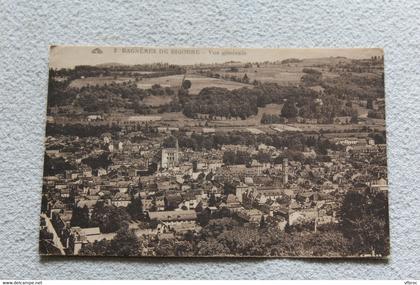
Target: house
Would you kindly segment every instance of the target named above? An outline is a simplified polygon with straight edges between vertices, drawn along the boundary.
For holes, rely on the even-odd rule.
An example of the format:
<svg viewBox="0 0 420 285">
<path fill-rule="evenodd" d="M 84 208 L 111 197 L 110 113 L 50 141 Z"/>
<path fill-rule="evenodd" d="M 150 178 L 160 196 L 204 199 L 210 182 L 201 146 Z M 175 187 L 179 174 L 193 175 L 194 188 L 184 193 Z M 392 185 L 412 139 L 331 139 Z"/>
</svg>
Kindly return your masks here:
<svg viewBox="0 0 420 285">
<path fill-rule="evenodd" d="M 196 211 L 192 210 L 187 210 L 185 211 L 159 211 L 149 212 L 149 218 L 152 220 L 156 220 L 169 223 L 172 222 L 194 221 L 195 221 L 197 217 Z"/>
<path fill-rule="evenodd" d="M 242 208 L 241 204 L 238 199 L 237 196 L 233 195 L 234 194 L 229 194 L 226 199 L 226 201 L 225 203 L 227 208 L 231 209 L 232 210 L 236 210 Z"/>
<path fill-rule="evenodd" d="M 157 190 L 162 192 L 166 192 L 170 191 L 179 190 L 180 187 L 178 183 L 175 182 L 177 181 L 160 181 L 158 182 L 157 183 Z"/>
<path fill-rule="evenodd" d="M 105 144 L 109 144 L 111 142 L 112 138 L 112 137 L 111 133 L 107 132 L 108 133 L 103 133 L 101 136 L 101 137 L 103 140 Z"/>
<path fill-rule="evenodd" d="M 334 119 L 334 123 L 337 124 L 348 124 L 350 123 L 352 118 L 350 117 L 352 116 L 343 116 L 339 117 L 335 117 Z"/>
<path fill-rule="evenodd" d="M 296 200 L 301 203 L 303 204 L 305 203 L 309 203 L 317 200 L 317 193 L 315 192 L 301 192 L 296 195 Z"/>
<path fill-rule="evenodd" d="M 53 213 L 58 213 L 63 212 L 66 208 L 65 204 L 59 200 L 53 202 L 49 208 L 50 210 L 50 218 L 52 218 Z"/>
<path fill-rule="evenodd" d="M 256 209 L 251 209 L 249 210 L 245 210 L 239 211 L 236 213 L 238 217 L 245 221 L 245 222 L 257 224 L 260 223 L 261 219 L 261 218 L 263 215 L 263 214 L 260 210 Z"/>
<path fill-rule="evenodd" d="M 96 174 L 98 174 L 95 176 L 102 176 L 107 174 L 107 172 L 104 168 L 100 168 L 96 170 Z"/>
<path fill-rule="evenodd" d="M 91 211 L 92 211 L 94 207 L 97 203 L 99 199 L 90 200 L 84 199 L 85 200 L 81 200 L 76 203 L 77 207 L 82 208 L 86 207 L 85 206 Z"/>
<path fill-rule="evenodd" d="M 349 146 L 346 148 L 346 152 L 361 153 L 373 153 L 378 152 L 378 148 L 374 145 L 356 145 L 354 146 Z"/>
<path fill-rule="evenodd" d="M 183 200 L 182 202 L 178 204 L 178 208 L 181 209 L 187 210 L 191 210 L 196 208 L 200 201 L 199 201 L 194 193 L 190 192 L 183 195 Z"/>
<path fill-rule="evenodd" d="M 288 222 L 290 226 L 297 224 L 305 223 L 309 222 L 314 221 L 318 218 L 318 210 L 315 208 L 309 208 L 307 209 L 289 210 L 288 217 Z"/>
<path fill-rule="evenodd" d="M 165 197 L 163 196 L 158 196 L 156 197 L 155 198 L 155 202 L 156 210 L 159 211 L 164 211 L 165 209 Z"/>
<path fill-rule="evenodd" d="M 196 223 L 197 215 L 194 210 L 178 211 L 169 211 L 149 212 L 149 217 L 151 220 L 155 220 L 159 221 L 167 227 L 178 232 L 185 232 L 189 230 L 193 230 L 197 227 Z"/>
<path fill-rule="evenodd" d="M 66 179 L 71 180 L 77 179 L 78 175 L 79 174 L 75 171 L 71 170 L 66 170 L 65 173 Z"/>
<path fill-rule="evenodd" d="M 112 233 L 104 234 L 101 233 L 99 227 L 89 228 L 72 227 L 70 230 L 70 238 L 68 242 L 69 247 L 73 249 L 73 255 L 77 255 L 84 245 L 105 239 L 106 240 L 111 240 L 115 237 L 116 233 Z"/>
<path fill-rule="evenodd" d="M 154 205 L 153 200 L 153 199 L 148 198 L 146 199 L 145 199 L 142 201 L 143 205 L 143 209 L 146 211 L 148 211 L 152 209 Z"/>
<path fill-rule="evenodd" d="M 65 210 L 64 212 L 60 214 L 60 217 L 61 219 L 64 223 L 66 227 L 70 227 L 71 217 L 72 219 L 73 214 L 73 210 Z"/>
<path fill-rule="evenodd" d="M 66 188 L 67 189 L 61 189 L 60 194 L 61 197 L 64 198 L 69 198 L 70 196 L 70 190 Z"/>
<path fill-rule="evenodd" d="M 90 123 L 90 121 L 94 121 L 101 120 L 102 119 L 101 115 L 89 115 L 88 114 L 87 119 Z"/>
<path fill-rule="evenodd" d="M 374 181 L 370 182 L 370 186 L 372 189 L 373 190 L 379 191 L 383 191 L 387 192 L 388 191 L 388 187 L 387 180 L 383 178 L 381 178 L 377 180 L 372 180 Z"/>
<path fill-rule="evenodd" d="M 204 127 L 203 129 L 202 127 L 202 133 L 208 134 L 209 133 L 215 133 L 215 128 L 208 128 Z"/>
<path fill-rule="evenodd" d="M 236 186 L 236 196 L 239 202 L 242 203 L 243 201 L 244 195 L 252 191 L 255 187 L 247 185 L 248 184 L 241 183 Z"/>
<path fill-rule="evenodd" d="M 88 178 L 92 177 L 92 169 L 89 167 L 83 167 L 82 170 L 82 176 Z"/>
<path fill-rule="evenodd" d="M 111 204 L 117 207 L 127 207 L 128 205 L 131 201 L 131 199 L 129 195 L 125 193 L 117 192 L 111 199 Z"/>
<path fill-rule="evenodd" d="M 268 199 L 275 200 L 278 198 L 282 197 L 284 193 L 284 189 L 279 187 L 273 186 L 269 186 L 271 187 L 257 187 L 255 193 L 254 191 L 254 196 L 259 195 L 263 196 Z"/>
</svg>

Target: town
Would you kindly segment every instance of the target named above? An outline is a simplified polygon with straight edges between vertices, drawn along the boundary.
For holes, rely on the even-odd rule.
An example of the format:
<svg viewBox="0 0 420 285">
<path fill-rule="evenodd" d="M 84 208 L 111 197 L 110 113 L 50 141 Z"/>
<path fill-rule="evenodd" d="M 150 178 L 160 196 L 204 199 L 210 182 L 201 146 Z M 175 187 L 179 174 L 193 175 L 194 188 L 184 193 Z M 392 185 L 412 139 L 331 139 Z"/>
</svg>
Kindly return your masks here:
<svg viewBox="0 0 420 285">
<path fill-rule="evenodd" d="M 50 70 L 41 213 L 40 252 L 46 255 L 126 256 L 187 256 L 338 257 L 347 256 L 386 257 L 389 253 L 388 194 L 383 73 L 383 55 L 362 59 L 335 57 L 316 59 L 289 59 L 266 62 L 234 62 L 186 65 L 156 64 L 128 65 L 112 63 Z"/>
</svg>

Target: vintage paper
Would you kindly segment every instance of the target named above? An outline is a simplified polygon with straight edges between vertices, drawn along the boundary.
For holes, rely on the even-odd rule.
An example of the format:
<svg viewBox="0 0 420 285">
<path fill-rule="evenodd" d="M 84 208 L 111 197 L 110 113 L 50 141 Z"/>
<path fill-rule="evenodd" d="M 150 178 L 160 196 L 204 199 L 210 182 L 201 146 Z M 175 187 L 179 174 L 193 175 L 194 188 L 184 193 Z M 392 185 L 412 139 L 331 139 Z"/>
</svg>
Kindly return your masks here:
<svg viewBox="0 0 420 285">
<path fill-rule="evenodd" d="M 382 49 L 266 49 L 51 46 L 40 236 L 40 251 L 41 255 L 229 257 L 359 257 L 382 258 L 389 256 L 389 234 L 384 85 L 384 57 Z"/>
</svg>

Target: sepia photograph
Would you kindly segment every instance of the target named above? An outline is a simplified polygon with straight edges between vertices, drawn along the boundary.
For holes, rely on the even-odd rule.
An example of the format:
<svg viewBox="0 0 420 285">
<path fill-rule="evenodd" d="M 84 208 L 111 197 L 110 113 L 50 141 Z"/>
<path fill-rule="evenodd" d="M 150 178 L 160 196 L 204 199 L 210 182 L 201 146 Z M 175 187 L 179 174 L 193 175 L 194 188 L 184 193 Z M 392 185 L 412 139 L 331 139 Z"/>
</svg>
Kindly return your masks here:
<svg viewBox="0 0 420 285">
<path fill-rule="evenodd" d="M 39 237 L 40 255 L 160 257 L 365 258 L 386 259 L 390 254 L 384 76 L 384 54 L 382 49 L 369 48 L 299 49 L 132 47 L 111 46 L 50 46 L 46 130 Z"/>
</svg>

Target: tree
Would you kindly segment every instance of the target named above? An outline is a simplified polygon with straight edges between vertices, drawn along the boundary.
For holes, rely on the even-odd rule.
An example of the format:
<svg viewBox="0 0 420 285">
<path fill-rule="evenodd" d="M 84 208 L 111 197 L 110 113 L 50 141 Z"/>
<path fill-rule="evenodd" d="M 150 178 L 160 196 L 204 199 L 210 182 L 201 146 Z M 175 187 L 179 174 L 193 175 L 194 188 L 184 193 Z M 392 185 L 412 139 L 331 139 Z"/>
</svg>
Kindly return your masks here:
<svg viewBox="0 0 420 285">
<path fill-rule="evenodd" d="M 89 157 L 82 160 L 82 164 L 83 163 L 89 166 L 93 169 L 95 169 L 102 168 L 107 169 L 108 166 L 112 164 L 112 162 L 110 158 L 109 157 L 109 153 L 107 152 L 103 152 L 102 154 L 96 157 Z"/>
<path fill-rule="evenodd" d="M 373 134 L 369 134 L 369 137 L 373 138 L 375 142 L 375 144 L 385 144 L 386 142 L 386 136 L 383 134 L 379 133 L 375 133 Z"/>
<path fill-rule="evenodd" d="M 198 172 L 198 161 L 197 160 L 193 160 L 192 164 L 193 172 Z"/>
<path fill-rule="evenodd" d="M 103 240 L 92 242 L 94 243 L 88 243 L 82 246 L 82 247 L 78 254 L 80 255 L 87 256 L 104 256 L 109 254 L 110 241 L 103 239 Z"/>
<path fill-rule="evenodd" d="M 245 73 L 242 79 L 242 82 L 245 83 L 249 83 L 249 78 L 246 73 Z"/>
<path fill-rule="evenodd" d="M 185 79 L 182 83 L 182 88 L 186 90 L 190 89 L 192 85 L 191 81 L 186 79 L 186 81 Z"/>
<path fill-rule="evenodd" d="M 164 139 L 162 144 L 164 148 L 174 148 L 176 144 L 176 137 L 175 137 L 171 135 L 172 136 L 167 137 Z"/>
<path fill-rule="evenodd" d="M 73 227 L 78 226 L 82 228 L 87 228 L 90 226 L 89 211 L 89 210 L 86 205 L 82 208 L 78 207 L 77 206 L 73 208 L 72 216 L 71 218 L 70 225 Z"/>
<path fill-rule="evenodd" d="M 198 181 L 202 181 L 205 177 L 205 173 L 203 172 L 202 172 L 198 175 L 197 179 Z"/>
<path fill-rule="evenodd" d="M 132 200 L 129 205 L 128 203 L 127 210 L 128 214 L 130 215 L 132 219 L 136 220 L 140 220 L 144 218 L 143 208 L 142 201 L 140 196 L 135 197 L 137 198 L 132 199 Z"/>
<path fill-rule="evenodd" d="M 197 244 L 196 255 L 201 256 L 210 256 L 225 255 L 229 254 L 229 248 L 228 248 L 223 244 L 222 244 L 215 239 L 209 239 L 211 240 L 207 240 L 201 241 Z"/>
<path fill-rule="evenodd" d="M 385 256 L 389 254 L 389 236 L 388 213 L 388 206 L 386 196 L 381 193 L 372 193 L 368 192 L 362 193 L 354 191 L 349 191 L 344 198 L 340 212 L 342 218 L 341 227 L 342 234 L 351 241 L 351 249 L 354 254 L 360 254 L 374 252 Z"/>
<path fill-rule="evenodd" d="M 271 122 L 271 116 L 265 113 L 264 112 L 261 118 L 261 121 L 259 121 L 263 124 L 270 124 Z"/>
<path fill-rule="evenodd" d="M 358 115 L 357 111 L 354 110 L 351 115 L 351 119 L 350 122 L 354 124 L 358 123 Z"/>
<path fill-rule="evenodd" d="M 251 161 L 251 157 L 249 153 L 244 151 L 236 151 L 238 152 L 232 151 L 225 151 L 223 155 L 223 163 L 228 164 L 226 165 L 241 164 L 246 164 L 248 165 Z"/>
<path fill-rule="evenodd" d="M 291 100 L 288 100 L 284 105 L 281 111 L 281 116 L 288 118 L 293 118 L 297 116 L 298 112 L 297 108 L 295 106 L 295 102 Z"/>
<path fill-rule="evenodd" d="M 158 256 L 175 256 L 175 244 L 174 240 L 164 239 L 162 240 L 160 240 L 158 245 L 155 249 L 157 257 Z"/>
<path fill-rule="evenodd" d="M 43 240 L 52 240 L 54 236 L 53 235 L 52 233 L 48 232 L 47 228 L 44 228 L 40 230 L 40 234 L 39 238 Z"/>
<path fill-rule="evenodd" d="M 356 191 L 349 191 L 345 196 L 341 209 L 341 216 L 343 220 L 342 225 L 344 229 L 349 229 L 352 225 L 352 221 L 363 214 L 365 212 L 365 208 L 367 204 L 366 196 Z"/>
<path fill-rule="evenodd" d="M 41 210 L 44 214 L 45 213 L 48 211 L 48 200 L 47 195 L 43 194 L 42 196 L 41 205 Z"/>
<path fill-rule="evenodd" d="M 197 216 L 198 223 L 203 227 L 207 225 L 208 224 L 210 220 L 211 212 L 208 208 L 206 208 L 199 214 Z"/>
<path fill-rule="evenodd" d="M 208 203 L 209 207 L 213 207 L 216 206 L 216 198 L 214 193 L 211 193 L 209 198 Z"/>
<path fill-rule="evenodd" d="M 307 86 L 313 86 L 319 84 L 320 84 L 322 78 L 322 74 L 308 73 L 306 74 L 305 74 L 301 77 L 301 81 Z"/>
<path fill-rule="evenodd" d="M 266 226 L 266 222 L 264 216 L 265 215 L 262 215 L 260 221 L 260 228 L 264 228 Z"/>
<path fill-rule="evenodd" d="M 313 256 L 344 256 L 348 255 L 349 251 L 349 240 L 344 237 L 342 233 L 336 230 L 330 230 L 328 231 L 319 231 L 313 235 L 312 235 L 304 240 L 305 247 L 310 248 Z"/>
<path fill-rule="evenodd" d="M 267 163 L 271 161 L 271 157 L 270 153 L 261 151 L 259 151 L 256 156 L 257 157 L 255 157 L 258 162 L 263 163 Z"/>
<path fill-rule="evenodd" d="M 141 242 L 134 232 L 134 231 L 127 228 L 123 228 L 118 231 L 116 235 L 111 241 L 108 250 L 109 255 L 122 256 L 137 256 L 141 255 Z"/>
<path fill-rule="evenodd" d="M 45 153 L 44 158 L 44 176 L 52 176 L 58 174 L 64 174 L 66 170 L 71 170 L 75 168 L 70 164 L 61 157 L 57 158 L 51 158 L 47 155 Z"/>
<path fill-rule="evenodd" d="M 235 160 L 235 152 L 233 151 L 225 151 L 223 155 L 223 163 L 228 164 L 234 164 Z"/>
<path fill-rule="evenodd" d="M 211 172 L 207 174 L 206 177 L 206 181 L 211 181 L 214 176 L 213 172 Z"/>
<path fill-rule="evenodd" d="M 368 100 L 367 98 L 367 109 L 373 109 L 373 101 L 370 97 Z"/>
<path fill-rule="evenodd" d="M 175 245 L 175 255 L 178 256 L 193 256 L 193 244 L 190 242 L 186 240 L 184 241 L 178 241 Z"/>
<path fill-rule="evenodd" d="M 110 205 L 105 205 L 99 202 L 95 206 L 93 210 L 91 219 L 92 225 L 100 227 L 101 232 L 106 233 L 115 232 L 122 228 L 126 222 L 130 220 L 130 216 L 124 208 L 120 207 L 118 208 L 114 206 Z"/>
</svg>

